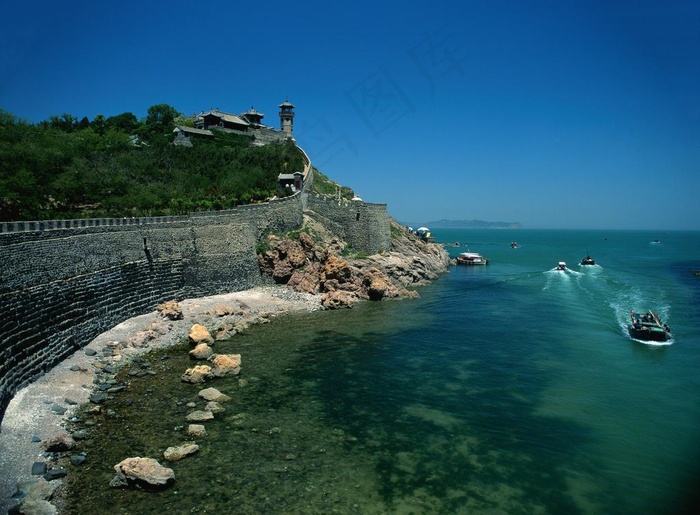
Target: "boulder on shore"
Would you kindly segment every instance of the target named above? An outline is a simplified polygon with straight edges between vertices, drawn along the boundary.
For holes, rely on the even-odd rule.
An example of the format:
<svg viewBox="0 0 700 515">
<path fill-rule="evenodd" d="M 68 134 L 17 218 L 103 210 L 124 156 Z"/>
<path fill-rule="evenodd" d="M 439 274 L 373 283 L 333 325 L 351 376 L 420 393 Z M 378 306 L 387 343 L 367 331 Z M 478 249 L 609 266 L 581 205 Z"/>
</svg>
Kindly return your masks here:
<svg viewBox="0 0 700 515">
<path fill-rule="evenodd" d="M 212 368 L 207 365 L 198 365 L 191 368 L 186 369 L 185 373 L 181 377 L 181 381 L 183 382 L 195 384 L 198 383 L 203 383 L 207 379 L 211 372 Z"/>
<path fill-rule="evenodd" d="M 196 346 L 197 345 L 203 343 L 210 344 L 214 342 L 214 339 L 211 335 L 208 329 L 204 326 L 200 324 L 194 324 L 190 329 L 188 336 L 190 343 Z"/>
<path fill-rule="evenodd" d="M 110 487 L 130 487 L 134 486 L 147 490 L 160 490 L 170 487 L 174 483 L 175 475 L 172 469 L 162 466 L 157 460 L 150 458 L 132 457 L 124 460 L 113 467 L 117 475 L 110 482 Z"/>
<path fill-rule="evenodd" d="M 213 365 L 212 369 L 208 375 L 208 378 L 213 378 L 231 375 L 238 375 L 240 372 L 241 358 L 241 354 L 216 354 L 209 358 L 209 360 Z"/>
</svg>

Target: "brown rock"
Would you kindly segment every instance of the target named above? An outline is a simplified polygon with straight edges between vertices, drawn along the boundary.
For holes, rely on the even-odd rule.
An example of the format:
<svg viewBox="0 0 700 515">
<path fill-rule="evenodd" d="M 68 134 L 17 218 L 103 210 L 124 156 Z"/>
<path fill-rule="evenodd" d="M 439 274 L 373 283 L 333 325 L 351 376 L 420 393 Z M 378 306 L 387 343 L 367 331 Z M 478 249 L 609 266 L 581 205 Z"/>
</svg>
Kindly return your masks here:
<svg viewBox="0 0 700 515">
<path fill-rule="evenodd" d="M 72 449 L 76 446 L 76 443 L 72 436 L 67 433 L 60 433 L 49 438 L 43 443 L 44 449 L 48 452 L 63 452 L 68 451 Z"/>
<path fill-rule="evenodd" d="M 186 457 L 199 451 L 199 446 L 194 443 L 187 443 L 181 445 L 172 447 L 168 447 L 164 452 L 164 458 L 168 461 L 178 461 Z"/>
<path fill-rule="evenodd" d="M 206 327 L 200 324 L 194 324 L 191 328 L 188 335 L 190 343 L 196 345 L 202 343 L 212 344 L 214 340 L 209 331 Z"/>
<path fill-rule="evenodd" d="M 337 309 L 351 307 L 356 302 L 361 301 L 357 296 L 347 292 L 341 291 L 332 291 L 322 295 L 322 305 L 327 309 Z"/>
<path fill-rule="evenodd" d="M 324 264 L 322 272 L 325 280 L 331 280 L 335 279 L 339 282 L 343 282 L 351 277 L 352 273 L 348 262 L 334 255 L 330 255 Z"/>
<path fill-rule="evenodd" d="M 209 376 L 212 370 L 211 366 L 205 365 L 198 365 L 192 368 L 188 368 L 185 372 L 181 377 L 181 381 L 183 382 L 195 384 L 198 383 L 203 383 Z"/>
<path fill-rule="evenodd" d="M 158 305 L 157 309 L 160 315 L 168 319 L 173 320 L 179 320 L 183 319 L 183 315 L 181 307 L 174 299 L 165 303 Z"/>
<path fill-rule="evenodd" d="M 295 291 L 314 294 L 319 293 L 320 289 L 320 278 L 319 269 L 315 266 L 310 265 L 303 269 L 298 269 L 293 272 L 287 284 L 289 288 Z"/>
<path fill-rule="evenodd" d="M 232 307 L 227 305 L 222 304 L 218 304 L 220 305 L 215 306 L 214 311 L 215 315 L 219 317 L 223 317 L 229 315 L 235 314 L 236 310 Z"/>
<path fill-rule="evenodd" d="M 170 486 L 173 484 L 175 477 L 173 470 L 162 466 L 157 460 L 150 458 L 133 457 L 124 460 L 113 467 L 117 475 L 110 481 L 110 486 L 114 487 L 137 486 L 145 489 L 154 490 L 162 489 Z"/>
<path fill-rule="evenodd" d="M 228 375 L 236 375 L 240 373 L 241 358 L 241 354 L 216 354 L 208 360 L 212 363 L 213 367 L 208 376 L 210 378 L 227 376 Z"/>
<path fill-rule="evenodd" d="M 376 301 L 391 297 L 398 297 L 399 293 L 397 289 L 389 280 L 384 273 L 375 267 L 367 269 L 364 281 L 363 282 L 370 300 Z"/>
<path fill-rule="evenodd" d="M 210 358 L 214 353 L 213 349 L 205 343 L 199 343 L 195 348 L 189 351 L 190 359 L 197 360 L 206 360 Z"/>
</svg>

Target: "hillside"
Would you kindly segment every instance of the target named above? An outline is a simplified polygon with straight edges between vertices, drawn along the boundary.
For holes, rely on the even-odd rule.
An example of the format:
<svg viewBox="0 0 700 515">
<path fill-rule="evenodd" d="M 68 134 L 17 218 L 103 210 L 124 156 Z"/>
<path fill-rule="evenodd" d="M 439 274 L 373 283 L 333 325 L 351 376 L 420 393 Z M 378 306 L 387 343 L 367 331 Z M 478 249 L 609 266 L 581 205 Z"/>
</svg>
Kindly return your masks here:
<svg viewBox="0 0 700 515">
<path fill-rule="evenodd" d="M 139 122 L 131 112 L 109 118 L 97 117 L 92 122 L 65 115 L 36 124 L 29 124 L 0 110 L 0 221 L 176 215 L 197 211 L 220 210 L 291 193 L 278 190 L 278 174 L 303 170 L 303 158 L 292 141 L 252 147 L 253 136 L 215 131 L 212 139 L 193 141 L 192 148 L 172 145 L 175 124 L 186 123 L 171 106 L 160 105 L 149 108 L 149 116 Z"/>
</svg>

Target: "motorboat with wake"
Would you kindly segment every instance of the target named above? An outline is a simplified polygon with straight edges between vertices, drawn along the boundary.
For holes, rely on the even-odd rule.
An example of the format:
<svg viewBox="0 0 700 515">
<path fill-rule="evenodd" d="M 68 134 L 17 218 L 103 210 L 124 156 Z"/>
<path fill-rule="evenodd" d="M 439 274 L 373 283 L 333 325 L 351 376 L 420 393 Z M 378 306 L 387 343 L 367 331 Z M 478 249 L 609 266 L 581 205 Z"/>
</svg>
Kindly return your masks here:
<svg viewBox="0 0 700 515">
<path fill-rule="evenodd" d="M 590 266 L 595 265 L 595 260 L 589 255 L 586 256 L 586 257 L 581 260 L 580 264 L 584 266 Z"/>
<path fill-rule="evenodd" d="M 650 311 L 644 314 L 636 312 L 633 309 L 630 313 L 631 323 L 628 327 L 629 335 L 635 339 L 645 341 L 653 341 L 664 342 L 671 339 L 671 328 L 666 324 L 662 323 L 658 315 Z"/>
<path fill-rule="evenodd" d="M 566 271 L 566 263 L 562 261 L 560 261 L 555 269 L 555 270 L 560 271 Z"/>
</svg>

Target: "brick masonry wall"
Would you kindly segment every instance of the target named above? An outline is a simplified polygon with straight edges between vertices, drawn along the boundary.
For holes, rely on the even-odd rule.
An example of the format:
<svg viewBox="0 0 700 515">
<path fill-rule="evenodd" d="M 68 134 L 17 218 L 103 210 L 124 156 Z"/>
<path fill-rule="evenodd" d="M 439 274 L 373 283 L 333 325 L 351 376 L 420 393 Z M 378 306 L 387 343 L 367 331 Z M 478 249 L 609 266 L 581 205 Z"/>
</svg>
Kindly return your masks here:
<svg viewBox="0 0 700 515">
<path fill-rule="evenodd" d="M 385 204 L 371 204 L 360 201 L 354 201 L 331 199 L 312 194 L 308 196 L 308 208 L 330 221 L 333 228 L 345 241 L 355 249 L 371 254 L 391 249 L 391 237 L 389 219 Z"/>
<path fill-rule="evenodd" d="M 140 225 L 119 225 L 103 221 L 91 227 L 66 228 L 0 233 L 0 309 L 4 316 L 0 320 L 0 418 L 15 392 L 108 329 L 129 318 L 154 310 L 157 304 L 173 299 L 182 299 L 241 290 L 269 283 L 269 279 L 261 275 L 257 264 L 255 247 L 262 235 L 269 231 L 283 232 L 299 228 L 302 222 L 301 194 L 265 204 L 245 206 L 230 211 L 171 218 L 166 221 L 144 220 Z"/>
</svg>

